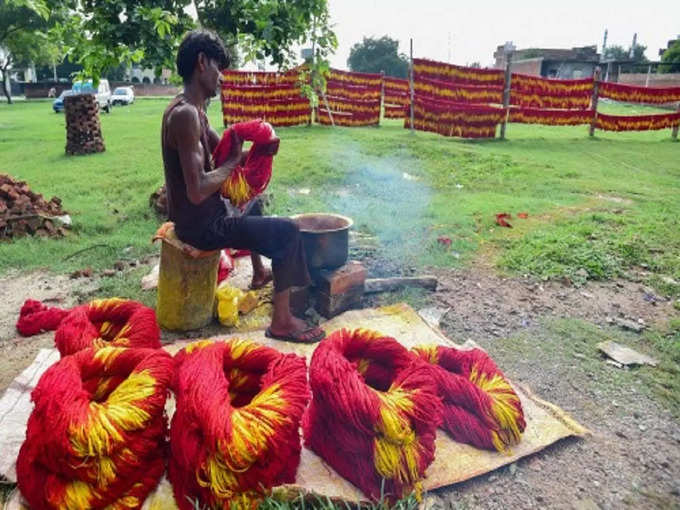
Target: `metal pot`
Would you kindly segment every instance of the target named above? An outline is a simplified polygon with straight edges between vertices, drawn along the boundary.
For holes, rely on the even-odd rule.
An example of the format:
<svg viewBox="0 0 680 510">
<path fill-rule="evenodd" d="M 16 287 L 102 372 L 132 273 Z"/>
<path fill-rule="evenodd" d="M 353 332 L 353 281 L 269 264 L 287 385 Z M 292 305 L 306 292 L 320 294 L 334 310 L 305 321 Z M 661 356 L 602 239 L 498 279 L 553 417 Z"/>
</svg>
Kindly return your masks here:
<svg viewBox="0 0 680 510">
<path fill-rule="evenodd" d="M 308 213 L 291 216 L 300 229 L 306 254 L 306 258 L 309 269 L 334 268 L 341 266 L 346 263 L 348 256 L 348 244 L 349 230 L 353 223 L 352 219 L 341 215 L 328 213 Z"/>
</svg>

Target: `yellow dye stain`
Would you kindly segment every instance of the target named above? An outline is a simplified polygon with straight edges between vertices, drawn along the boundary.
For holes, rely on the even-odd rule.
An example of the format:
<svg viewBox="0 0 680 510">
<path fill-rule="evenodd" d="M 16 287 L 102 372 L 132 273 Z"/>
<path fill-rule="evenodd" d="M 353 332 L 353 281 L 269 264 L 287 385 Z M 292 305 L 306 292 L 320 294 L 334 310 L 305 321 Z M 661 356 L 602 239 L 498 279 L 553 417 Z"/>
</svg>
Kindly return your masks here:
<svg viewBox="0 0 680 510">
<path fill-rule="evenodd" d="M 230 341 L 230 355 L 233 360 L 236 360 L 249 353 L 261 347 L 251 340 L 235 338 Z"/>
<path fill-rule="evenodd" d="M 102 348 L 98 349 L 94 355 L 94 360 L 102 364 L 105 369 L 109 369 L 112 363 L 116 360 L 119 355 L 123 353 L 126 349 L 122 347 L 113 346 L 109 345 L 106 345 Z"/>
<path fill-rule="evenodd" d="M 98 497 L 95 491 L 92 487 L 86 483 L 81 481 L 72 481 L 65 486 L 63 497 L 60 501 L 50 501 L 51 505 L 56 508 L 77 509 L 88 509 L 92 507 L 92 502 Z"/>
<path fill-rule="evenodd" d="M 413 402 L 414 392 L 393 387 L 386 393 L 376 392 L 380 400 L 380 418 L 376 426 L 377 435 L 374 444 L 374 464 L 379 475 L 387 479 L 397 480 L 406 486 L 406 493 L 412 487 L 418 500 L 422 497 L 422 485 L 418 471 L 418 460 L 421 454 L 420 447 L 407 415 L 413 408 Z"/>
<path fill-rule="evenodd" d="M 69 437 L 71 445 L 76 455 L 83 457 L 95 456 L 100 457 L 104 456 L 111 452 L 114 446 L 122 441 L 121 431 L 138 430 L 145 427 L 150 417 L 148 412 L 138 407 L 137 403 L 146 399 L 156 392 L 156 379 L 146 370 L 140 372 L 132 374 L 115 389 L 104 403 L 90 402 L 87 418 L 83 423 L 74 423 L 69 426 Z"/>
<path fill-rule="evenodd" d="M 364 358 L 360 358 L 357 363 L 357 370 L 359 374 L 364 375 L 370 365 L 371 360 Z"/>
<path fill-rule="evenodd" d="M 430 363 L 433 364 L 438 364 L 439 360 L 438 346 L 434 344 L 427 344 L 414 347 L 412 349 L 416 354 L 422 357 Z"/>
<path fill-rule="evenodd" d="M 238 172 L 235 176 L 226 180 L 223 186 L 223 195 L 227 196 L 235 205 L 240 205 L 250 200 L 251 189 L 242 172 Z"/>
<path fill-rule="evenodd" d="M 209 346 L 214 344 L 214 341 L 205 339 L 201 340 L 195 341 L 185 347 L 185 352 L 188 354 L 201 350 Z"/>
<path fill-rule="evenodd" d="M 283 397 L 283 392 L 279 385 L 275 384 L 256 395 L 249 405 L 234 410 L 231 416 L 232 433 L 229 440 L 218 440 L 217 449 L 197 471 L 197 480 L 200 485 L 209 488 L 218 499 L 231 499 L 235 497 L 238 486 L 237 474 L 247 471 L 268 449 L 271 437 L 275 434 L 277 427 L 289 420 L 286 413 L 287 403 Z M 248 503 L 252 502 L 252 497 L 247 496 Z"/>
<path fill-rule="evenodd" d="M 509 383 L 499 374 L 490 375 L 479 373 L 474 366 L 469 376 L 470 381 L 491 397 L 491 417 L 502 430 L 492 433 L 493 442 L 498 451 L 506 452 L 509 445 L 517 444 L 521 437 L 518 421 L 520 416 L 517 407 L 519 399 Z"/>
</svg>

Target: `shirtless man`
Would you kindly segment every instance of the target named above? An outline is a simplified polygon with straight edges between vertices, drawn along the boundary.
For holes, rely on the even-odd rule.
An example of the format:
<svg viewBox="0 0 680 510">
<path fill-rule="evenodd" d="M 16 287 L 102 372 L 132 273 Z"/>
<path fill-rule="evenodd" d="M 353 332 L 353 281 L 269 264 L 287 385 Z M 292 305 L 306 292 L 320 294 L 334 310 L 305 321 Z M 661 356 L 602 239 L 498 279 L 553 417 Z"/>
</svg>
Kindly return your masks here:
<svg viewBox="0 0 680 510">
<path fill-rule="evenodd" d="M 231 215 L 220 193 L 222 184 L 243 159 L 242 141 L 234 134 L 233 152 L 221 166 L 214 168 L 211 155 L 220 137 L 209 125 L 205 110 L 206 101 L 215 95 L 221 81 L 221 70 L 229 66 L 229 58 L 221 41 L 216 34 L 201 29 L 187 34 L 180 45 L 177 56 L 177 69 L 184 82 L 184 91 L 171 101 L 163 115 L 161 141 L 170 220 L 174 222 L 177 236 L 183 241 L 203 250 L 229 248 L 250 250 L 253 267 L 252 288 L 261 287 L 273 278 L 274 288 L 272 322 L 266 333 L 269 337 L 292 341 L 310 343 L 318 341 L 325 335 L 321 328 L 309 328 L 305 322 L 293 316 L 290 310 L 290 289 L 294 286 L 307 286 L 310 282 L 303 247 L 298 227 L 290 218 L 263 217 L 259 201 L 253 201 L 242 215 Z M 280 140 L 273 138 L 271 144 L 263 147 L 266 154 L 275 154 Z M 272 273 L 264 268 L 260 255 L 272 258 Z"/>
</svg>

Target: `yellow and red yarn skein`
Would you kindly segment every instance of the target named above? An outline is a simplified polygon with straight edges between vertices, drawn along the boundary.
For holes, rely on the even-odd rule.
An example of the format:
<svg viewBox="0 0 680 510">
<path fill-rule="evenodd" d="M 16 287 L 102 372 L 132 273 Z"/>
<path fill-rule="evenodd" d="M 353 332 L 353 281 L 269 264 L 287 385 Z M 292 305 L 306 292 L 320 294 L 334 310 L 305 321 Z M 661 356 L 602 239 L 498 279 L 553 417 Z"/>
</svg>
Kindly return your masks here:
<svg viewBox="0 0 680 510">
<path fill-rule="evenodd" d="M 433 377 L 436 382 L 443 405 L 443 427 L 454 440 L 480 448 L 507 452 L 509 447 L 518 443 L 526 426 L 520 400 L 510 384 L 489 356 L 482 349 L 461 350 L 449 347 L 431 345 L 413 348 L 416 355 L 431 364 Z"/>
<path fill-rule="evenodd" d="M 164 410 L 167 393 L 173 374 L 173 358 L 161 349 L 132 349 L 108 346 L 97 350 L 89 348 L 63 358 L 44 373 L 32 394 L 35 407 L 28 421 L 26 437 L 17 460 L 17 478 L 19 488 L 33 510 L 54 509 L 138 509 L 163 475 L 165 468 L 167 421 Z"/>
<path fill-rule="evenodd" d="M 170 430 L 171 450 L 168 472 L 178 506 L 182 510 L 195 509 L 193 502 L 212 508 L 255 508 L 272 486 L 294 482 L 300 459 L 301 443 L 299 432 L 300 421 L 309 398 L 305 359 L 293 354 L 282 354 L 274 349 L 246 340 L 234 339 L 227 342 L 199 341 L 192 343 L 176 355 L 176 382 L 175 387 L 177 403 Z"/>
<path fill-rule="evenodd" d="M 65 356 L 89 347 L 99 348 L 108 345 L 128 347 L 160 348 L 160 332 L 154 310 L 138 302 L 119 298 L 109 298 L 96 300 L 69 310 L 46 306 L 41 302 L 28 299 L 22 306 L 16 328 L 24 336 L 30 336 L 45 331 L 55 330 L 55 344 L 61 355 Z"/>
<path fill-rule="evenodd" d="M 234 132 L 240 139 L 253 142 L 244 164 L 237 166 L 223 184 L 221 191 L 222 195 L 227 198 L 236 206 L 240 206 L 251 200 L 265 189 L 272 175 L 272 167 L 273 155 L 266 153 L 265 149 L 273 143 L 279 143 L 271 125 L 258 119 L 234 124 L 224 132 L 220 141 L 214 150 L 212 155 L 215 166 L 220 166 L 231 155 Z"/>
<path fill-rule="evenodd" d="M 55 344 L 61 355 L 65 356 L 89 347 L 100 348 L 107 345 L 123 347 L 138 347 L 160 349 L 160 331 L 154 310 L 135 301 L 118 298 L 107 298 L 93 301 L 87 304 L 74 308 L 61 322 L 55 333 Z"/>
<path fill-rule="evenodd" d="M 313 397 L 303 421 L 305 445 L 318 454 L 341 475 L 361 489 L 369 498 L 377 500 L 384 496 L 391 502 L 413 493 L 420 499 L 422 492 L 422 478 L 425 470 L 434 459 L 436 430 L 441 420 L 441 406 L 429 366 L 418 359 L 394 339 L 373 331 L 362 329 L 351 331 L 343 329 L 334 332 L 321 342 L 314 353 L 310 365 L 310 381 Z"/>
</svg>

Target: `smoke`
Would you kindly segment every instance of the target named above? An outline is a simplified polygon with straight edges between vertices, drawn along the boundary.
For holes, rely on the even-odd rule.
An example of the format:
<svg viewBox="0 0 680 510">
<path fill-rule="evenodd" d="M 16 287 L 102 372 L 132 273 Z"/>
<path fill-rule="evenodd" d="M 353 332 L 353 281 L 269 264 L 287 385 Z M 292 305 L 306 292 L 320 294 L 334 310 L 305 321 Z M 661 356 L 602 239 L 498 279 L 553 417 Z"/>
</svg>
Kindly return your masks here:
<svg viewBox="0 0 680 510">
<path fill-rule="evenodd" d="M 426 226 L 431 193 L 419 171 L 417 160 L 407 157 L 379 156 L 363 153 L 355 146 L 349 146 L 333 160 L 342 162 L 346 177 L 341 187 L 331 192 L 329 203 L 333 210 L 350 217 L 354 220 L 354 228 L 350 238 L 350 256 L 366 261 L 373 276 L 407 272 L 419 263 L 428 247 L 424 230 Z"/>
</svg>

